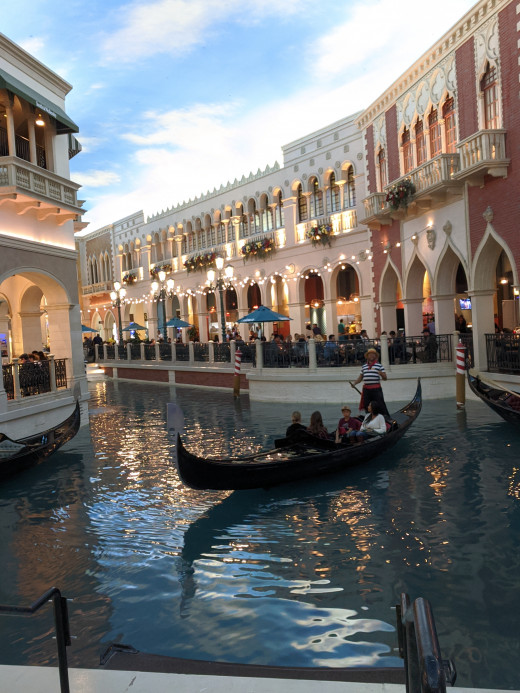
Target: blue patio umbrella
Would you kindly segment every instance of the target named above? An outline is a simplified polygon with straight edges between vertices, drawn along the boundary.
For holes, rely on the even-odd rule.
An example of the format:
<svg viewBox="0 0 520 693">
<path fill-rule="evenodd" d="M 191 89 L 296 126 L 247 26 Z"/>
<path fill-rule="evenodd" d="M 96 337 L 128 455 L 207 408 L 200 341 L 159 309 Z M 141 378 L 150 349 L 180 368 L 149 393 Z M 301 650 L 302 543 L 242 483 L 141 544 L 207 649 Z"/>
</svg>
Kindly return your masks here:
<svg viewBox="0 0 520 693">
<path fill-rule="evenodd" d="M 174 317 L 169 320 L 166 324 L 166 328 L 177 328 L 190 327 L 191 325 L 187 322 L 177 317 Z"/>
<path fill-rule="evenodd" d="M 137 323 L 133 322 L 130 322 L 127 326 L 122 328 L 122 331 L 148 331 L 146 327 L 142 326 Z"/>
<path fill-rule="evenodd" d="M 275 322 L 292 320 L 293 319 L 278 313 L 262 305 L 260 305 L 257 309 L 237 321 L 239 323 L 254 323 Z"/>
<path fill-rule="evenodd" d="M 90 328 L 82 324 L 81 326 L 82 330 L 82 333 L 94 332 L 98 333 L 99 331 L 99 330 L 92 328 Z"/>
<path fill-rule="evenodd" d="M 276 322 L 293 320 L 291 318 L 278 313 L 262 305 L 261 305 L 251 313 L 238 320 L 237 323 L 246 323 L 250 324 L 255 323 L 262 323 L 262 333 L 264 332 L 263 323 L 268 322 Z"/>
</svg>

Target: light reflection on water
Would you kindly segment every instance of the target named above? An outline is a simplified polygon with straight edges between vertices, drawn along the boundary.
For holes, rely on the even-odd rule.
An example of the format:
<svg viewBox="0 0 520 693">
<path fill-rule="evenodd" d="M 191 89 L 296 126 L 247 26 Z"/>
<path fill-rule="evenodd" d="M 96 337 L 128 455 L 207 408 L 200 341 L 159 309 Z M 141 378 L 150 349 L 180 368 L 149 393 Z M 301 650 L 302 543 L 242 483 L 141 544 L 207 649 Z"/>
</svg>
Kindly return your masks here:
<svg viewBox="0 0 520 693">
<path fill-rule="evenodd" d="M 74 599 L 69 608 L 74 642 L 68 653 L 71 665 L 93 667 L 103 646 L 117 640 L 148 652 L 214 660 L 309 666 L 398 666 L 394 607 L 401 591 L 428 598 L 433 606 L 444 656 L 454 658 L 459 673 L 458 684 L 518 689 L 515 656 L 519 633 L 516 619 L 520 590 L 518 433 L 479 402 L 468 402 L 466 412 L 457 413 L 453 401 L 426 402 L 418 421 L 394 450 L 370 464 L 338 475 L 273 489 L 230 493 L 193 491 L 182 486 L 172 465 L 165 421 L 167 401 L 177 401 L 185 413 L 187 446 L 204 455 L 237 455 L 268 447 L 288 423 L 293 406 L 233 401 L 231 394 L 103 381 L 91 384 L 91 425 L 46 464 L 5 483 L 0 491 L 3 573 L 0 603 L 29 604 L 52 584 Z M 0 631 L 1 662 L 41 664 L 55 659 L 50 613 L 27 620 L 3 619 Z M 340 417 L 339 407 L 320 407 L 330 429 Z M 313 407 L 301 406 L 304 420 L 308 420 Z"/>
</svg>

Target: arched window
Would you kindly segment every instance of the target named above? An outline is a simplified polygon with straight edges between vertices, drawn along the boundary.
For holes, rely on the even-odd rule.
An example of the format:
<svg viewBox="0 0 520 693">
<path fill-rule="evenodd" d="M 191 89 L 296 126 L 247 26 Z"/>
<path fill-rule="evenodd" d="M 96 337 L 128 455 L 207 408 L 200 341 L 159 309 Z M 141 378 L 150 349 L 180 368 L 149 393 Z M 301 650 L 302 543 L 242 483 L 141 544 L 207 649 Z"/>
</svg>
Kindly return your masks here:
<svg viewBox="0 0 520 693">
<path fill-rule="evenodd" d="M 329 209 L 332 213 L 340 211 L 341 207 L 341 200 L 340 189 L 336 182 L 335 174 L 333 172 L 330 177 L 329 198 Z"/>
<path fill-rule="evenodd" d="M 285 226 L 284 217 L 284 212 L 283 208 L 282 195 L 281 190 L 276 197 L 277 204 L 275 210 L 275 228 L 281 228 Z"/>
<path fill-rule="evenodd" d="M 378 153 L 378 161 L 379 183 L 379 188 L 381 192 L 387 185 L 386 155 L 385 150 L 381 148 Z"/>
<path fill-rule="evenodd" d="M 413 168 L 413 153 L 411 143 L 410 134 L 410 130 L 406 127 L 402 135 L 402 146 L 403 156 L 404 174 L 409 173 Z"/>
<path fill-rule="evenodd" d="M 298 210 L 299 222 L 307 221 L 308 217 L 308 211 L 307 198 L 303 193 L 301 183 L 297 188 Z"/>
<path fill-rule="evenodd" d="M 93 284 L 97 284 L 99 281 L 98 268 L 97 259 L 94 257 L 92 261 L 92 274 Z"/>
<path fill-rule="evenodd" d="M 314 178 L 311 185 L 310 206 L 310 216 L 315 218 L 323 215 L 323 192 L 319 187 L 318 180 Z"/>
<path fill-rule="evenodd" d="M 430 150 L 430 158 L 433 158 L 442 152 L 442 139 L 441 126 L 438 119 L 438 111 L 434 108 L 430 113 L 428 118 L 429 126 Z"/>
<path fill-rule="evenodd" d="M 415 126 L 416 157 L 418 167 L 425 163 L 427 158 L 426 140 L 424 130 L 424 124 L 422 120 L 418 120 Z"/>
<path fill-rule="evenodd" d="M 456 129 L 455 116 L 454 99 L 449 97 L 443 105 L 443 114 L 445 134 L 446 153 L 456 153 Z"/>
<path fill-rule="evenodd" d="M 484 129 L 499 129 L 498 98 L 498 84 L 496 67 L 492 66 L 488 63 L 486 71 L 481 80 L 480 85 L 481 91 L 483 95 L 484 111 Z"/>
<path fill-rule="evenodd" d="M 348 170 L 347 177 L 347 186 L 345 198 L 345 204 L 349 207 L 355 207 L 356 203 L 355 178 L 354 180 L 353 166 L 350 166 Z"/>
</svg>

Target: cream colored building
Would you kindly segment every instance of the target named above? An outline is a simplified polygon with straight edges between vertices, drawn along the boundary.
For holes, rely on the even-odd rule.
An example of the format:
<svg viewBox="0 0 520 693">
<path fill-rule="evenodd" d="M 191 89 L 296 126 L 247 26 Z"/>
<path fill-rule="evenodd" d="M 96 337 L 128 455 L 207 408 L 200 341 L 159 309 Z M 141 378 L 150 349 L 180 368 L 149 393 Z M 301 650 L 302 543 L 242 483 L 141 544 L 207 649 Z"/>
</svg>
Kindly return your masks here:
<svg viewBox="0 0 520 693">
<path fill-rule="evenodd" d="M 0 338 L 4 368 L 4 388 L 0 387 L 0 431 L 16 438 L 44 429 L 63 419 L 65 411 L 76 398 L 81 401 L 85 421 L 87 391 L 83 358 L 77 275 L 77 255 L 73 233 L 81 228 L 82 201 L 77 199 L 78 186 L 69 179 L 69 159 L 81 149 L 73 134 L 79 129 L 65 112 L 65 98 L 71 88 L 69 84 L 0 33 Z M 63 369 L 57 390 L 32 396 L 23 396 L 19 389 L 5 386 L 16 379 L 12 364 L 21 353 L 39 350 L 46 346 Z"/>
</svg>

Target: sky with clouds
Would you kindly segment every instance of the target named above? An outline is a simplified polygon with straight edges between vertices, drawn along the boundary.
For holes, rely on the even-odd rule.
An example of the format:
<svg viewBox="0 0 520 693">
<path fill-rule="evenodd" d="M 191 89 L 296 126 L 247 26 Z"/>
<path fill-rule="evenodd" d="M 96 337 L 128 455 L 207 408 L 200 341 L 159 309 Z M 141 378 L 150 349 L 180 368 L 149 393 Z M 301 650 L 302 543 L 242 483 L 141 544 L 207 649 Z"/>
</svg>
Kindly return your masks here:
<svg viewBox="0 0 520 693">
<path fill-rule="evenodd" d="M 146 217 L 278 161 L 282 165 L 281 146 L 368 106 L 375 99 L 474 5 L 474 0 L 437 0 L 435 4 L 419 0 L 409 10 L 391 0 L 144 0 L 129 2 L 114 0 L 18 0 L 3 7 L 0 31 L 73 85 L 65 106 L 69 115 L 78 125 L 83 152 L 70 161 L 72 179 L 83 186 L 79 194 L 87 211 L 83 218 L 90 232 L 143 208 Z"/>
</svg>

